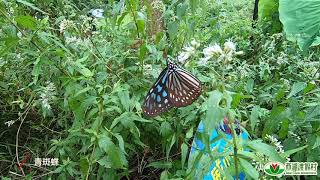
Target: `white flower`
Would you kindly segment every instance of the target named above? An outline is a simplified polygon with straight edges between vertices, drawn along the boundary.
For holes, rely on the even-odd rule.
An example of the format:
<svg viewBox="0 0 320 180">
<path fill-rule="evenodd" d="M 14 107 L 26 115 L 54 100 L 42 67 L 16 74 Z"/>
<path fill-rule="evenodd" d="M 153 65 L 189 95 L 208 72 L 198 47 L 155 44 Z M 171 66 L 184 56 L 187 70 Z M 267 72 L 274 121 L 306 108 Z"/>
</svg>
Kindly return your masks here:
<svg viewBox="0 0 320 180">
<path fill-rule="evenodd" d="M 74 22 L 70 20 L 63 19 L 60 24 L 59 26 L 60 32 L 61 33 L 63 33 L 65 29 L 69 28 L 74 26 Z"/>
<path fill-rule="evenodd" d="M 183 48 L 184 51 L 179 54 L 177 59 L 179 59 L 177 60 L 181 63 L 184 63 L 191 55 L 195 54 L 196 49 L 194 47 L 190 46 L 186 47 Z"/>
<path fill-rule="evenodd" d="M 93 9 L 95 10 L 91 10 L 91 15 L 96 18 L 103 18 L 104 16 L 103 17 L 104 10 L 102 9 Z"/>
<path fill-rule="evenodd" d="M 190 43 L 191 45 L 192 46 L 196 48 L 198 48 L 200 45 L 200 43 L 193 39 Z"/>
<path fill-rule="evenodd" d="M 4 123 L 5 124 L 9 127 L 13 124 L 14 124 L 15 121 L 11 120 Z"/>
<path fill-rule="evenodd" d="M 236 44 L 229 40 L 228 41 L 224 43 L 224 51 L 227 52 L 235 52 L 236 50 Z"/>
<path fill-rule="evenodd" d="M 39 100 L 44 108 L 50 110 L 51 108 L 50 102 L 55 98 L 56 90 L 56 88 L 54 84 L 50 82 L 46 82 L 47 86 L 43 87 L 42 88 L 40 91 L 40 96 Z"/>
<path fill-rule="evenodd" d="M 281 142 L 273 136 L 267 135 L 266 136 L 266 137 L 272 144 L 276 146 L 278 152 L 280 153 L 284 153 L 283 146 L 282 144 L 281 146 Z"/>
<path fill-rule="evenodd" d="M 221 45 L 215 44 L 212 46 L 210 46 L 204 49 L 203 48 L 203 53 L 205 57 L 209 59 L 210 58 L 214 56 L 215 55 L 221 55 L 223 52 L 220 46 Z"/>
</svg>

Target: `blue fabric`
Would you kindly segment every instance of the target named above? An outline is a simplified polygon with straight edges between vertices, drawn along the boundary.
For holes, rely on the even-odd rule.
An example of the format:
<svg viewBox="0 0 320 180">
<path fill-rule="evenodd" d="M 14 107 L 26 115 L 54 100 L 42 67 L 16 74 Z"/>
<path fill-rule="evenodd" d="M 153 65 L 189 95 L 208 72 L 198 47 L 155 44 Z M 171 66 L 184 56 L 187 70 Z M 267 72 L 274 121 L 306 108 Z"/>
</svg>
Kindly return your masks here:
<svg viewBox="0 0 320 180">
<path fill-rule="evenodd" d="M 227 126 L 222 127 L 224 128 L 216 128 L 211 131 L 209 140 L 213 143 L 210 144 L 210 149 L 218 151 L 220 153 L 233 150 L 231 147 L 229 150 L 226 150 L 227 143 L 226 139 L 222 138 L 216 139 L 218 136 L 218 131 L 224 133 L 225 133 L 225 135 L 228 140 L 232 140 L 232 136 L 233 135 L 226 133 L 231 131 L 229 130 L 224 129 L 229 127 Z M 214 178 L 213 174 L 216 173 L 220 175 L 221 175 L 218 171 L 216 167 L 216 163 L 220 163 L 219 164 L 220 167 L 224 168 L 228 165 L 225 164 L 225 158 L 223 157 L 224 158 L 220 158 L 216 161 L 211 164 L 208 172 L 204 175 L 203 180 L 214 180 Z M 204 150 L 205 146 L 205 145 L 201 140 L 196 137 L 194 138 L 193 144 L 191 148 L 190 157 L 194 154 L 198 151 L 200 151 Z M 245 131 L 241 131 L 239 135 L 238 136 L 240 140 L 245 141 L 249 139 L 249 134 Z M 197 132 L 200 133 L 205 133 L 205 127 L 203 122 L 201 121 L 198 126 Z M 242 172 L 239 173 L 239 178 L 240 180 L 244 180 L 246 175 Z M 200 168 L 201 167 L 196 166 L 196 168 Z M 196 176 L 195 179 L 197 179 Z M 236 179 L 236 177 L 233 178 Z M 197 173 L 197 169 L 196 170 Z"/>
</svg>

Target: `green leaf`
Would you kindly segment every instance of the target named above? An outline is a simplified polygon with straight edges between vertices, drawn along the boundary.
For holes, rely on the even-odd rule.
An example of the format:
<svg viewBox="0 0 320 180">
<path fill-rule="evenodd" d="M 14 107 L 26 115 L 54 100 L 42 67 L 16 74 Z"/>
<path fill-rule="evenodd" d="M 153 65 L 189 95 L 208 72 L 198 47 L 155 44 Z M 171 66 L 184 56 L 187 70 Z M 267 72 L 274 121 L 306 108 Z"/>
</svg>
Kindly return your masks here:
<svg viewBox="0 0 320 180">
<path fill-rule="evenodd" d="M 170 39 L 173 40 L 175 39 L 179 28 L 179 22 L 177 21 L 172 21 L 174 22 L 169 22 L 168 25 L 168 31 Z"/>
<path fill-rule="evenodd" d="M 120 91 L 119 90 L 118 95 L 120 99 L 120 101 L 122 105 L 126 111 L 129 111 L 130 103 L 131 103 L 129 95 L 129 91 L 125 90 L 124 91 Z"/>
<path fill-rule="evenodd" d="M 18 4 L 19 3 L 25 4 L 24 5 L 29 7 L 44 14 L 49 14 L 45 12 L 33 5 L 32 3 L 24 1 L 25 0 L 17 0 Z"/>
<path fill-rule="evenodd" d="M 285 158 L 290 156 L 291 155 L 304 149 L 309 146 L 307 145 L 297 148 L 286 151 L 285 152 L 280 155 Z"/>
<path fill-rule="evenodd" d="M 27 29 L 36 30 L 37 28 L 37 22 L 33 17 L 29 16 L 20 16 L 16 17 L 16 20 L 17 24 Z"/>
<path fill-rule="evenodd" d="M 297 41 L 298 45 L 302 50 L 306 50 L 309 46 L 314 45 L 319 45 L 320 41 L 317 41 L 317 38 L 319 38 L 320 24 L 320 0 L 311 0 L 307 1 L 303 0 L 279 0 L 279 11 L 280 19 L 282 23 L 288 40 Z"/>
<path fill-rule="evenodd" d="M 186 135 L 186 139 L 190 139 L 193 135 L 193 127 L 192 127 L 187 131 Z"/>
<path fill-rule="evenodd" d="M 247 82 L 246 87 L 246 89 L 245 89 L 247 93 L 251 94 L 253 91 L 254 84 L 254 80 L 253 79 L 249 79 Z"/>
<path fill-rule="evenodd" d="M 204 124 L 207 130 L 210 130 L 215 128 L 219 122 L 221 122 L 225 115 L 225 110 L 219 106 L 220 102 L 223 100 L 224 94 L 217 90 L 214 90 L 210 95 L 208 100 L 207 101 L 207 107 L 206 118 L 204 122 Z"/>
<path fill-rule="evenodd" d="M 240 158 L 239 157 L 240 164 L 246 174 L 248 175 L 253 179 L 258 179 L 259 177 L 259 172 L 253 167 L 251 163 L 244 159 Z"/>
<path fill-rule="evenodd" d="M 313 147 L 311 148 L 314 149 L 320 146 L 320 136 L 317 136 L 316 140 Z"/>
<path fill-rule="evenodd" d="M 254 131 L 256 125 L 259 120 L 258 119 L 260 115 L 260 106 L 257 106 L 255 105 L 252 110 L 250 116 L 249 120 L 250 119 L 251 130 Z"/>
<path fill-rule="evenodd" d="M 146 167 L 153 167 L 157 169 L 167 169 L 172 167 L 172 162 L 164 161 L 155 161 L 157 162 L 153 162 L 147 165 Z"/>
<path fill-rule="evenodd" d="M 89 69 L 85 67 L 81 67 L 78 71 L 83 75 L 86 77 L 92 77 L 94 75 Z"/>
<path fill-rule="evenodd" d="M 171 135 L 173 131 L 170 123 L 166 121 L 165 121 L 161 123 L 160 132 L 160 134 L 164 137 L 166 137 L 170 135 L 170 133 Z"/>
<path fill-rule="evenodd" d="M 289 121 L 290 120 L 287 119 L 283 120 L 281 124 L 281 128 L 279 132 L 279 136 L 282 140 L 283 139 L 287 136 L 289 128 Z"/>
<path fill-rule="evenodd" d="M 284 163 L 285 161 L 278 153 L 275 148 L 275 147 L 269 145 L 262 142 L 262 140 L 252 140 L 254 141 L 250 141 L 247 143 L 248 147 L 265 155 L 269 157 L 271 161 L 276 161 Z"/>
<path fill-rule="evenodd" d="M 278 12 L 278 0 L 259 0 L 259 4 L 258 17 L 262 19 L 266 19 L 271 20 L 273 15 L 274 14 Z"/>
<path fill-rule="evenodd" d="M 79 166 L 80 164 L 80 170 L 84 178 L 85 177 L 86 177 L 88 173 L 89 167 L 89 163 L 87 158 L 81 158 L 80 161 Z"/>
<path fill-rule="evenodd" d="M 292 87 L 291 91 L 288 96 L 287 98 L 289 98 L 296 95 L 298 93 L 304 89 L 307 85 L 305 82 L 296 82 L 298 83 L 294 83 Z"/>
<path fill-rule="evenodd" d="M 121 135 L 117 133 L 113 133 L 113 135 L 117 138 L 119 145 L 120 149 L 126 154 L 124 146 L 124 141 Z"/>
<path fill-rule="evenodd" d="M 187 146 L 184 142 L 181 146 L 181 166 L 183 170 L 185 162 L 187 156 L 188 150 L 188 144 Z"/>
<path fill-rule="evenodd" d="M 99 138 L 98 143 L 100 148 L 105 151 L 108 151 L 108 149 L 110 146 L 114 146 L 114 145 L 110 138 L 106 135 L 101 135 Z"/>
</svg>

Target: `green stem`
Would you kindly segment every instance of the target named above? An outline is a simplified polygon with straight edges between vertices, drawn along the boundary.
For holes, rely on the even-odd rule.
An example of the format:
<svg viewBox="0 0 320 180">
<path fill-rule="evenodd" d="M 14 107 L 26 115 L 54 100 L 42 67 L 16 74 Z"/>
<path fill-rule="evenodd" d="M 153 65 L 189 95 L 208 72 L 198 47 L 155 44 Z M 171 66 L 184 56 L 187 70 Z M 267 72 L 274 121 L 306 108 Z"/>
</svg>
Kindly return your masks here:
<svg viewBox="0 0 320 180">
<path fill-rule="evenodd" d="M 234 129 L 233 124 L 234 121 L 230 121 L 230 117 L 229 119 L 230 116 L 228 118 L 229 120 L 228 123 L 231 130 L 232 135 L 233 139 L 234 154 L 233 158 L 234 156 L 235 172 L 236 180 L 240 179 L 239 178 L 239 172 L 238 157 L 237 150 L 238 152 L 237 141 L 237 136 Z"/>
</svg>

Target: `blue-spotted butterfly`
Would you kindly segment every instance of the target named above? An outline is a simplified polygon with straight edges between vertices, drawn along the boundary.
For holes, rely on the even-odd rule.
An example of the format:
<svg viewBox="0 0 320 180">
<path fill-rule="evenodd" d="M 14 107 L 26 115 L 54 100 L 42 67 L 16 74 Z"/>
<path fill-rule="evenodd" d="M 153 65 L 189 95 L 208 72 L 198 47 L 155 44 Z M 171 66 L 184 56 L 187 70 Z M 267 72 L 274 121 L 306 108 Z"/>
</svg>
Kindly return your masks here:
<svg viewBox="0 0 320 180">
<path fill-rule="evenodd" d="M 143 106 L 143 112 L 146 117 L 153 117 L 158 115 L 161 113 L 166 111 L 172 107 L 181 107 L 189 105 L 198 98 L 201 93 L 201 82 L 194 76 L 190 73 L 180 67 L 172 61 L 168 60 L 167 62 L 167 66 L 161 73 L 158 78 L 156 82 L 149 91 L 145 99 Z"/>
</svg>

